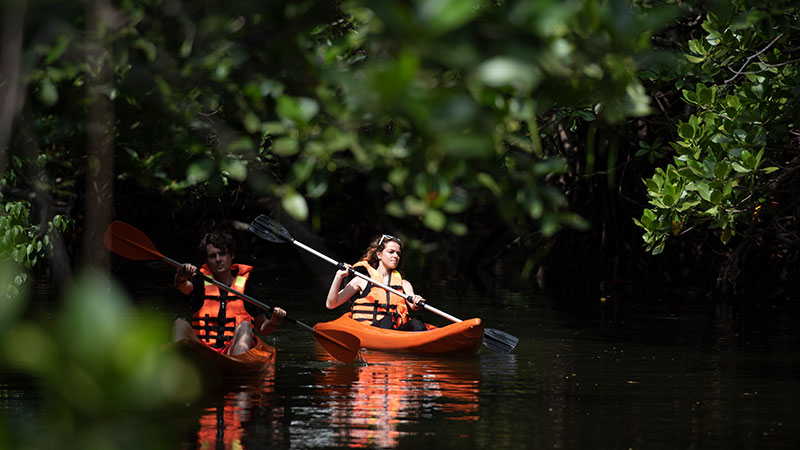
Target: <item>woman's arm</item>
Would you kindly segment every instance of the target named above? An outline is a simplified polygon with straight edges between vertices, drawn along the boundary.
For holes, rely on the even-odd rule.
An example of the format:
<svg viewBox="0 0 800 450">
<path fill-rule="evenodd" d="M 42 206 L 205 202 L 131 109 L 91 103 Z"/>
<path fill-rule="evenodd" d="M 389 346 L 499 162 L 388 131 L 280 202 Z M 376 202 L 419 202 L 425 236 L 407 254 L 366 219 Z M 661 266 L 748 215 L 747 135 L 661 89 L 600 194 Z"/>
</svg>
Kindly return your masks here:
<svg viewBox="0 0 800 450">
<path fill-rule="evenodd" d="M 364 280 L 359 278 L 355 278 L 352 280 L 339 291 L 339 287 L 343 278 L 348 274 L 349 266 L 348 266 L 343 270 L 338 270 L 335 275 L 330 287 L 326 300 L 326 307 L 329 309 L 334 309 L 350 299 L 355 294 L 361 292 L 365 284 Z"/>
<path fill-rule="evenodd" d="M 407 280 L 403 280 L 403 292 L 408 295 L 412 296 L 412 301 L 406 300 L 412 310 L 418 310 L 422 308 L 421 302 L 422 304 L 425 300 L 424 298 L 414 293 L 413 286 Z"/>
</svg>

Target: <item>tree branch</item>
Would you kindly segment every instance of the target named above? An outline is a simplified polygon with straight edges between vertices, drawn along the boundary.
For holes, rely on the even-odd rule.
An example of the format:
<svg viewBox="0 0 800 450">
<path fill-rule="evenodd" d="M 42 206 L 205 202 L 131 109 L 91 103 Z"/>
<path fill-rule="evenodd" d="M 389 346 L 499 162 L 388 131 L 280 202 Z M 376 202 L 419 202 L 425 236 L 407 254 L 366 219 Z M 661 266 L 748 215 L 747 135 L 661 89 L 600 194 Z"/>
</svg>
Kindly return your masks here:
<svg viewBox="0 0 800 450">
<path fill-rule="evenodd" d="M 734 72 L 734 76 L 725 81 L 725 85 L 726 84 L 730 83 L 743 73 L 744 69 L 752 62 L 752 60 L 757 58 L 763 53 L 771 47 L 783 36 L 783 32 L 777 36 L 768 44 L 763 48 L 754 54 L 748 57 L 745 62 L 738 71 Z"/>
<path fill-rule="evenodd" d="M 4 80 L 0 84 L 0 110 L 0 177 L 5 173 L 7 162 L 7 153 L 13 119 L 19 109 L 18 100 L 19 93 L 25 91 L 20 85 L 19 76 L 23 37 L 23 29 L 26 1 L 5 2 L 3 13 L 2 33 L 0 37 L 0 80 Z"/>
</svg>

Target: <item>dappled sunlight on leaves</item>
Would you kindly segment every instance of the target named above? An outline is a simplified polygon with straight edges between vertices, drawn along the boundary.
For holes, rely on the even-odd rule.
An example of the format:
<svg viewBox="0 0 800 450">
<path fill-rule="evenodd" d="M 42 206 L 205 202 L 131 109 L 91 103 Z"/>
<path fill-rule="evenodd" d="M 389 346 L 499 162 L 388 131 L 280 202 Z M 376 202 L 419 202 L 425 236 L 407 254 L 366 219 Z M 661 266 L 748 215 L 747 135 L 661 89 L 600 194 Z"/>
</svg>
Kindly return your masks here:
<svg viewBox="0 0 800 450">
<path fill-rule="evenodd" d="M 768 203 L 770 192 L 779 190 L 775 184 L 781 177 L 771 176 L 781 164 L 793 165 L 794 151 L 789 149 L 788 156 L 781 155 L 793 141 L 797 110 L 794 101 L 798 88 L 798 60 L 783 48 L 792 47 L 790 24 L 797 21 L 797 8 L 781 5 L 769 10 L 757 10 L 761 5 L 730 4 L 728 12 L 710 13 L 703 20 L 704 38 L 688 40 L 685 45 L 685 61 L 664 73 L 673 75 L 675 85 L 682 88 L 682 99 L 690 110 L 690 117 L 675 124 L 676 140 L 669 143 L 675 155 L 671 162 L 656 169 L 651 177 L 644 180 L 650 205 L 635 223 L 642 228 L 645 248 L 655 254 L 662 253 L 668 239 L 693 229 L 710 229 L 721 243 L 728 244 L 744 229 L 751 233 L 753 220 L 761 205 Z M 643 146 L 647 155 L 655 146 Z"/>
</svg>

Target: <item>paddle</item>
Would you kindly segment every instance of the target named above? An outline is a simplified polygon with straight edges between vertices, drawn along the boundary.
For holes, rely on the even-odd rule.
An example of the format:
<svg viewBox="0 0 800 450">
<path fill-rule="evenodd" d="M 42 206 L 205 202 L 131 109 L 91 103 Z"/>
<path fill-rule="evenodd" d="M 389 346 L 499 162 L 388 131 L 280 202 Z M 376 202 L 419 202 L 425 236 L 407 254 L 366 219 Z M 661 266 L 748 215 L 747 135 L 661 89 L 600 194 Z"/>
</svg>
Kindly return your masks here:
<svg viewBox="0 0 800 450">
<path fill-rule="evenodd" d="M 160 253 L 145 234 L 133 226 L 121 221 L 114 221 L 107 228 L 104 238 L 104 244 L 107 249 L 121 256 L 134 260 L 161 260 L 176 268 L 181 268 L 182 264 Z M 346 363 L 350 363 L 355 360 L 360 347 L 360 339 L 351 333 L 330 330 L 321 332 L 306 324 L 287 316 L 284 320 L 301 326 L 311 331 L 320 344 L 335 358 Z M 268 311 L 273 308 L 250 296 L 237 291 L 214 279 L 198 273 L 201 278 L 254 305 Z"/>
<path fill-rule="evenodd" d="M 249 230 L 254 234 L 270 242 L 285 243 L 291 243 L 341 268 L 343 264 L 317 251 L 294 239 L 285 227 L 265 215 L 259 215 L 250 225 Z M 484 335 L 483 344 L 491 350 L 502 353 L 510 353 L 518 343 L 518 338 L 502 331 L 488 328 L 484 328 Z M 369 276 L 351 269 L 349 273 L 362 278 L 386 290 L 411 301 L 412 297 L 370 278 Z M 453 322 L 461 322 L 462 320 L 455 317 L 427 304 L 423 303 L 424 308 Z"/>
</svg>

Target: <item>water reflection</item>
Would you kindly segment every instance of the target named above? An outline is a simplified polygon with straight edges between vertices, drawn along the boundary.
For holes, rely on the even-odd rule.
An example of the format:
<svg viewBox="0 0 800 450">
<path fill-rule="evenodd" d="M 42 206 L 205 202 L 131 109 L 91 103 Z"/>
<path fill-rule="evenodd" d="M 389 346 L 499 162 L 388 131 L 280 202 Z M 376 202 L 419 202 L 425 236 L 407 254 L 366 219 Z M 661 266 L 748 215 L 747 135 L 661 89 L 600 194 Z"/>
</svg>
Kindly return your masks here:
<svg viewBox="0 0 800 450">
<path fill-rule="evenodd" d="M 275 441 L 279 440 L 279 415 L 274 414 L 272 404 L 275 397 L 275 367 L 271 366 L 257 376 L 241 380 L 247 384 L 237 386 L 233 391 L 215 393 L 209 397 L 212 402 L 211 406 L 205 405 L 195 425 L 196 449 L 208 449 L 243 450 L 247 448 L 246 431 L 256 428 L 263 430 L 272 430 L 275 436 L 260 435 L 257 441 L 262 442 L 270 440 Z"/>
<path fill-rule="evenodd" d="M 359 448 L 372 447 L 388 448 L 397 446 L 400 437 L 409 433 L 402 429 L 402 425 L 418 423 L 419 419 L 435 415 L 444 416 L 444 420 L 477 421 L 480 395 L 480 362 L 476 357 L 458 358 L 428 358 L 409 355 L 395 355 L 378 352 L 362 352 L 363 365 L 335 365 L 322 372 L 317 381 L 317 396 L 325 401 L 320 407 L 331 411 L 330 421 L 334 431 L 334 445 Z"/>
</svg>

